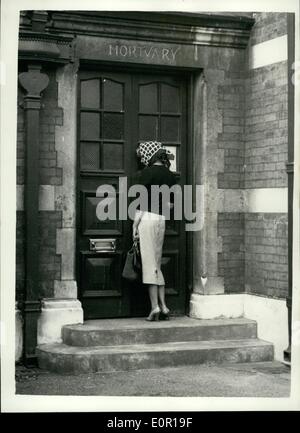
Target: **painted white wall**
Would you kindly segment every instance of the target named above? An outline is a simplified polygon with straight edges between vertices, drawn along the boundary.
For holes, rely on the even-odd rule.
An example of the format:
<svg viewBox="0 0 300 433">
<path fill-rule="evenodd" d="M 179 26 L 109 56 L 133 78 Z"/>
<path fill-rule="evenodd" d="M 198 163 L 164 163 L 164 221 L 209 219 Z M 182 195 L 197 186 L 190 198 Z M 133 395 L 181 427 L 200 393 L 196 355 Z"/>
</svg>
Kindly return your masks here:
<svg viewBox="0 0 300 433">
<path fill-rule="evenodd" d="M 273 343 L 274 347 L 274 356 L 276 360 L 283 361 L 283 352 L 288 346 L 288 312 L 285 299 L 276 299 L 247 294 L 203 295 L 193 293 L 190 302 L 190 317 L 202 319 L 234 318 L 243 317 L 257 321 L 258 338 Z"/>
<path fill-rule="evenodd" d="M 244 211 L 247 212 L 272 213 L 287 213 L 288 209 L 288 188 L 261 188 L 257 189 L 244 189 Z"/>
<path fill-rule="evenodd" d="M 219 189 L 217 197 L 218 203 L 217 208 L 218 212 L 239 212 L 268 213 L 287 213 L 288 209 L 288 188 L 284 187 L 282 188 L 264 188 L 242 189 Z"/>
<path fill-rule="evenodd" d="M 244 294 L 231 294 L 203 295 L 195 293 L 191 294 L 190 307 L 190 317 L 201 319 L 231 318 L 243 317 L 244 311 Z"/>
<path fill-rule="evenodd" d="M 283 299 L 276 299 L 253 295 L 245 294 L 244 311 L 244 317 L 257 321 L 257 326 L 258 338 L 274 343 L 274 356 L 276 360 L 283 361 L 283 352 L 288 346 L 288 310 L 286 306 L 286 301 Z"/>
<path fill-rule="evenodd" d="M 287 60 L 287 35 L 284 35 L 252 46 L 249 51 L 249 61 L 250 69 L 254 69 L 279 62 Z"/>
</svg>

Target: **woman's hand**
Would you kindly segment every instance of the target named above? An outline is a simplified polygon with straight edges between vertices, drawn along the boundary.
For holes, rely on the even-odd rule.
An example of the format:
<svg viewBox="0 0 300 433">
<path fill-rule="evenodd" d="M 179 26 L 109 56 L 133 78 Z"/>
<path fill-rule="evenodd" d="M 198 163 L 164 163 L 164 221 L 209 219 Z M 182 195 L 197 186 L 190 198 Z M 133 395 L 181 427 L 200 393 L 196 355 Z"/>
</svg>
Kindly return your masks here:
<svg viewBox="0 0 300 433">
<path fill-rule="evenodd" d="M 135 225 L 133 225 L 133 240 L 135 240 L 139 238 L 138 227 Z"/>
</svg>

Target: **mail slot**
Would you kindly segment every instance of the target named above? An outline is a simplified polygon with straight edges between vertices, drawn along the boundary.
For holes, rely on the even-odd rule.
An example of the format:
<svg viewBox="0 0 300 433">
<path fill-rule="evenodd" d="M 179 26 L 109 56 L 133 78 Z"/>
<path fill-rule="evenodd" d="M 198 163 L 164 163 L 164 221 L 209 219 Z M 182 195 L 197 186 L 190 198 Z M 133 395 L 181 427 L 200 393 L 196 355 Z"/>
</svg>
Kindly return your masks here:
<svg viewBox="0 0 300 433">
<path fill-rule="evenodd" d="M 112 252 L 116 251 L 116 239 L 89 239 L 90 243 L 90 249 L 91 251 L 100 252 Z"/>
</svg>

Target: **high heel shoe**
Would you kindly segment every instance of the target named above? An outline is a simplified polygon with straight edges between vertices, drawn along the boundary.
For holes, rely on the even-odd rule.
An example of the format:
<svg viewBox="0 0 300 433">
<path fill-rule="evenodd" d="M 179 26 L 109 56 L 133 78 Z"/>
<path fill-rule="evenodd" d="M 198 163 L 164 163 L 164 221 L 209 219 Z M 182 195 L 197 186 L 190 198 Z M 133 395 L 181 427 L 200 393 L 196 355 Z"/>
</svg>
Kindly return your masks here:
<svg viewBox="0 0 300 433">
<path fill-rule="evenodd" d="M 161 311 L 159 307 L 158 307 L 154 309 L 150 312 L 150 313 L 148 317 L 145 319 L 148 321 L 157 321 L 159 320 L 159 316 Z"/>
<path fill-rule="evenodd" d="M 166 309 L 161 310 L 160 315 L 160 320 L 169 320 L 169 317 L 170 311 L 167 307 Z"/>
</svg>

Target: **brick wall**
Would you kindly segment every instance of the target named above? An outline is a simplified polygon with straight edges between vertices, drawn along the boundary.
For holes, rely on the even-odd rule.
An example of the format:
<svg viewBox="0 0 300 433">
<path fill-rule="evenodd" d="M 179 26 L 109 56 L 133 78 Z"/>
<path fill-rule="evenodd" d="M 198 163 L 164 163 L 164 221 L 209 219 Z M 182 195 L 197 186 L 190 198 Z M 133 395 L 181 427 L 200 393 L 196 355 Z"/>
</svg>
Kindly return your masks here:
<svg viewBox="0 0 300 433">
<path fill-rule="evenodd" d="M 287 160 L 288 114 L 287 100 L 288 96 L 287 79 L 287 62 L 283 61 L 254 69 L 249 71 L 246 79 L 245 108 L 245 188 L 280 188 L 287 187 L 287 176 L 285 166 Z M 248 293 L 278 298 L 284 298 L 287 294 L 288 278 L 287 221 L 287 214 L 261 213 L 246 213 L 245 218 L 245 286 Z M 286 14 L 280 13 L 262 13 L 254 15 L 256 21 L 252 31 L 249 46 L 267 41 L 285 35 L 287 31 L 287 23 Z"/>
<path fill-rule="evenodd" d="M 39 236 L 40 240 L 39 249 L 39 267 L 40 289 L 40 297 L 53 297 L 54 291 L 54 280 L 60 280 L 61 266 L 61 259 L 60 255 L 56 254 L 56 229 L 62 227 L 62 216 L 61 212 L 55 211 L 44 211 L 39 213 Z"/>
<path fill-rule="evenodd" d="M 253 16 L 255 20 L 255 24 L 252 31 L 250 41 L 250 45 L 258 44 L 277 37 L 287 34 L 287 26 L 286 13 L 279 13 L 266 12 L 262 13 L 254 13 Z"/>
<path fill-rule="evenodd" d="M 60 255 L 56 254 L 56 229 L 61 227 L 62 221 L 61 212 L 51 211 L 43 211 L 39 213 L 39 249 L 38 253 L 39 259 L 39 275 L 40 297 L 49 297 L 53 296 L 54 283 L 54 279 L 60 279 L 61 265 L 61 260 Z M 17 217 L 16 240 L 16 301 L 22 301 L 24 297 L 25 277 L 25 216 L 23 211 L 17 211 Z"/>
<path fill-rule="evenodd" d="M 218 275 L 224 277 L 224 289 L 225 293 L 239 293 L 244 292 L 245 270 L 244 236 L 244 213 L 218 213 L 218 234 L 222 239 L 222 252 L 218 253 Z"/>
<path fill-rule="evenodd" d="M 40 114 L 40 184 L 45 185 L 62 185 L 62 169 L 57 166 L 57 157 L 55 149 L 55 126 L 63 124 L 63 110 L 57 106 L 58 96 L 57 92 L 58 92 L 57 84 L 54 72 L 46 71 L 50 81 L 48 86 L 43 93 L 42 104 L 42 108 Z"/>
<path fill-rule="evenodd" d="M 245 69 L 246 61 L 251 46 L 285 35 L 287 31 L 287 16 L 282 13 L 255 13 L 254 17 L 256 21 L 251 33 L 249 48 L 246 52 L 244 69 L 234 75 L 228 71 L 224 84 L 218 86 L 218 108 L 222 110 L 222 130 L 218 136 L 218 148 L 224 149 L 224 172 L 218 173 L 218 189 L 246 189 L 287 187 L 287 177 L 285 164 L 287 159 L 288 119 L 287 100 L 288 96 L 287 81 L 287 62 L 285 61 L 250 70 Z M 287 214 L 262 214 L 218 213 L 218 235 L 222 240 L 222 251 L 218 255 L 218 274 L 224 278 L 224 292 L 242 292 L 246 288 L 248 292 L 272 297 L 284 297 L 287 293 Z"/>
<path fill-rule="evenodd" d="M 222 110 L 222 131 L 218 136 L 218 148 L 224 149 L 224 172 L 218 173 L 218 188 L 244 188 L 244 123 L 245 93 L 243 64 L 241 65 L 241 72 L 236 74 L 228 72 L 226 76 L 225 84 L 218 86 L 218 108 Z"/>
<path fill-rule="evenodd" d="M 287 160 L 287 140 L 288 132 L 287 109 L 287 66 L 286 61 L 249 71 L 249 77 L 246 81 L 245 122 L 245 188 L 252 188 L 283 187 L 287 186 L 287 177 L 285 169 L 285 163 Z"/>
<path fill-rule="evenodd" d="M 49 85 L 42 95 L 40 117 L 40 132 L 39 165 L 40 185 L 60 185 L 62 182 L 62 169 L 57 166 L 57 157 L 55 147 L 55 126 L 63 124 L 63 112 L 57 105 L 57 84 L 54 71 L 47 71 L 50 81 Z M 60 279 L 61 265 L 61 256 L 56 254 L 56 229 L 62 227 L 62 214 L 58 211 L 39 211 L 39 265 L 40 293 L 42 297 L 53 297 L 54 285 L 54 279 Z M 16 254 L 16 297 L 18 301 L 22 300 L 24 294 L 25 278 L 24 253 L 25 251 L 25 216 L 23 210 L 18 210 L 17 215 L 16 240 L 17 245 Z M 20 88 L 18 94 L 18 116 L 17 139 L 17 185 L 23 185 L 25 181 L 24 171 L 25 163 L 25 119 L 23 105 L 24 91 Z"/>
<path fill-rule="evenodd" d="M 46 71 L 50 81 L 48 86 L 44 91 L 42 97 L 42 104 L 40 112 L 40 147 L 39 151 L 40 165 L 40 185 L 62 185 L 62 169 L 57 166 L 57 157 L 55 149 L 55 126 L 63 124 L 63 110 L 57 106 L 57 84 L 54 71 Z M 25 145 L 25 121 L 23 105 L 24 92 L 19 86 L 18 97 L 18 110 L 17 143 L 17 184 L 20 185 L 24 184 Z"/>
<path fill-rule="evenodd" d="M 287 239 L 287 214 L 251 214 L 247 213 L 245 216 L 245 280 L 247 292 L 267 296 L 282 298 L 286 297 L 288 286 L 288 266 L 287 262 L 288 258 Z"/>
</svg>

